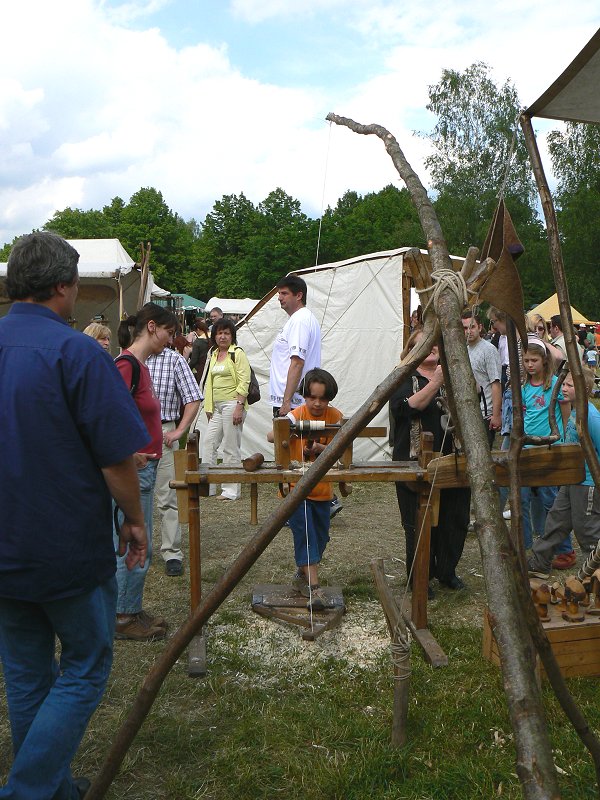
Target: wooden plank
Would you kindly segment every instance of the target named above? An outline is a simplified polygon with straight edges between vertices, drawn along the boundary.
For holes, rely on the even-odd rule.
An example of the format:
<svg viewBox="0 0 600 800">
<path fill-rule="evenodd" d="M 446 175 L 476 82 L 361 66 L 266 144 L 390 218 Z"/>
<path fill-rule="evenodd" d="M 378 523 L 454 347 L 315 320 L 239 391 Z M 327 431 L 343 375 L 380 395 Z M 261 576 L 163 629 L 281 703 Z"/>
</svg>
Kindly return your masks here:
<svg viewBox="0 0 600 800">
<path fill-rule="evenodd" d="M 519 473 L 522 484 L 540 486 L 578 484 L 583 480 L 585 474 L 583 454 L 580 445 L 564 444 L 557 444 L 552 446 L 529 447 L 522 451 L 519 461 Z M 468 486 L 466 457 L 452 454 L 431 460 L 428 468 L 430 481 L 434 475 L 437 488 Z M 494 462 L 496 485 L 501 486 L 509 486 L 509 479 L 506 463 L 507 455 L 502 451 L 491 451 Z"/>
<path fill-rule="evenodd" d="M 267 607 L 306 608 L 307 598 L 300 594 L 290 585 L 268 584 L 259 584 L 254 587 L 252 593 L 252 605 L 261 605 Z M 335 585 L 322 587 L 324 595 L 331 604 L 332 607 L 345 607 L 343 595 L 342 587 Z"/>
<path fill-rule="evenodd" d="M 427 471 L 421 470 L 415 462 L 388 462 L 380 468 L 353 464 L 349 469 L 331 469 L 320 480 L 329 483 L 350 482 L 393 482 L 398 481 L 412 483 L 419 480 L 427 480 Z M 303 474 L 301 470 L 287 470 L 271 468 L 263 468 L 251 473 L 241 469 L 217 466 L 198 471 L 186 471 L 184 479 L 187 485 L 196 484 L 214 484 L 224 482 L 232 482 L 250 484 L 254 482 L 271 484 L 297 482 Z M 171 483 L 175 488 L 179 488 L 177 481 Z"/>
<path fill-rule="evenodd" d="M 402 607 L 402 614 L 406 624 L 409 628 L 413 637 L 422 649 L 425 660 L 433 667 L 438 667 L 447 666 L 448 662 L 448 658 L 429 630 L 427 629 L 417 629 L 412 621 L 410 603 L 409 599 L 405 598 Z"/>
<path fill-rule="evenodd" d="M 336 608 L 332 610 L 327 610 L 323 612 L 318 612 L 319 615 L 326 613 L 327 618 L 325 622 L 319 622 L 315 625 L 313 620 L 313 628 L 302 632 L 302 639 L 308 641 L 313 641 L 324 632 L 331 629 L 339 624 L 345 612 L 345 609 Z"/>
</svg>

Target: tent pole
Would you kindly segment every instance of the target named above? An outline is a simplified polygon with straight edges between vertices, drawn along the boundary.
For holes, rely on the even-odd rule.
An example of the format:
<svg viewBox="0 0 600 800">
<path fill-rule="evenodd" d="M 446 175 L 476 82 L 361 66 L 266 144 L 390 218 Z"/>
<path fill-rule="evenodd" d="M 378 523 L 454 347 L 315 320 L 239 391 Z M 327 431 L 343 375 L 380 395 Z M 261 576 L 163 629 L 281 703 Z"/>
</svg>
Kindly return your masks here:
<svg viewBox="0 0 600 800">
<path fill-rule="evenodd" d="M 596 485 L 600 485 L 600 466 L 596 452 L 588 432 L 587 421 L 588 400 L 581 362 L 575 339 L 573 322 L 555 209 L 548 183 L 546 178 L 530 116 L 522 113 L 520 120 L 541 202 L 546 224 L 552 270 L 558 297 L 561 319 L 568 360 L 576 390 L 576 398 L 575 402 L 578 432 L 585 457 Z"/>
</svg>

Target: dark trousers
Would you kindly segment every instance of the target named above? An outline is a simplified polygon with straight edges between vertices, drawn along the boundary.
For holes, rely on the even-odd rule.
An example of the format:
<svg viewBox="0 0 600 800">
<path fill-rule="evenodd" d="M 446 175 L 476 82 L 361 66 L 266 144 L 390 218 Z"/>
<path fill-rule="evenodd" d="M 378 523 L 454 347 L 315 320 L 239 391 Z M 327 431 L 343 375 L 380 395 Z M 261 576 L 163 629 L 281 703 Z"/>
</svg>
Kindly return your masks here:
<svg viewBox="0 0 600 800">
<path fill-rule="evenodd" d="M 443 489 L 440 493 L 439 523 L 431 529 L 430 566 L 430 579 L 436 577 L 441 581 L 447 583 L 456 575 L 455 571 L 462 554 L 469 524 L 470 504 L 470 490 L 465 488 Z M 403 527 L 405 532 L 407 572 L 409 575 L 413 563 L 419 531 L 416 530 L 417 504 L 417 493 L 407 489 L 405 484 L 396 482 L 396 491 Z"/>
</svg>

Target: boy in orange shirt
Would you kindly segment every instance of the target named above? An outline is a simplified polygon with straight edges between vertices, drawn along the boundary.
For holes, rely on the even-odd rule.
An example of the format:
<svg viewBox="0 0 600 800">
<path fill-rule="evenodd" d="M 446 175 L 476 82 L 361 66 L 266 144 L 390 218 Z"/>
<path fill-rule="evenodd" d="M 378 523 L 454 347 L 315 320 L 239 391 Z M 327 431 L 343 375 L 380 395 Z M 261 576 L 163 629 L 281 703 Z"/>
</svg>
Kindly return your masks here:
<svg viewBox="0 0 600 800">
<path fill-rule="evenodd" d="M 329 539 L 330 515 L 330 504 L 333 497 L 332 483 L 319 482 L 312 490 L 305 501 L 293 512 L 288 521 L 293 534 L 295 557 L 297 571 L 292 581 L 293 586 L 303 595 L 309 599 L 306 607 L 321 611 L 329 603 L 319 584 L 318 567 Z M 294 409 L 287 415 L 293 423 L 303 420 L 324 421 L 326 425 L 340 423 L 343 413 L 328 404 L 338 393 L 337 383 L 331 374 L 319 368 L 308 371 L 297 389 L 305 399 L 305 403 Z M 304 463 L 314 461 L 325 448 L 332 435 L 320 436 L 303 432 L 292 435 L 290 443 L 290 459 Z M 271 431 L 266 437 L 273 442 L 273 435 Z"/>
</svg>

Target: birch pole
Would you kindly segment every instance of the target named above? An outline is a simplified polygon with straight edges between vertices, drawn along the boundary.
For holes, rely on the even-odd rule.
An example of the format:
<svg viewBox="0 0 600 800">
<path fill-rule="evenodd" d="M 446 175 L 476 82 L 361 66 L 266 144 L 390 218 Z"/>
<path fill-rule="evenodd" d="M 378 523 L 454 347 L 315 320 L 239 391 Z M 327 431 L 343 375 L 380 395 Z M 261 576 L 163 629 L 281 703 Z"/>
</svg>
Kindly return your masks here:
<svg viewBox="0 0 600 800">
<path fill-rule="evenodd" d="M 494 484 L 493 468 L 461 321 L 462 303 L 458 295 L 450 291 L 440 292 L 435 309 L 441 329 L 450 382 L 466 457 L 469 464 L 469 475 L 491 620 L 501 657 L 504 688 L 515 739 L 517 770 L 526 800 L 555 800 L 560 796 L 540 690 L 534 672 L 533 645 L 518 597 L 516 554 L 509 541 L 506 528 L 501 517 L 498 494 Z M 433 207 L 421 182 L 410 166 L 393 135 L 380 125 L 363 125 L 331 113 L 327 116 L 328 120 L 363 135 L 376 135 L 381 139 L 397 170 L 409 190 L 427 240 L 434 281 L 452 267 L 447 247 Z"/>
</svg>

